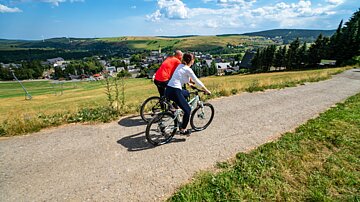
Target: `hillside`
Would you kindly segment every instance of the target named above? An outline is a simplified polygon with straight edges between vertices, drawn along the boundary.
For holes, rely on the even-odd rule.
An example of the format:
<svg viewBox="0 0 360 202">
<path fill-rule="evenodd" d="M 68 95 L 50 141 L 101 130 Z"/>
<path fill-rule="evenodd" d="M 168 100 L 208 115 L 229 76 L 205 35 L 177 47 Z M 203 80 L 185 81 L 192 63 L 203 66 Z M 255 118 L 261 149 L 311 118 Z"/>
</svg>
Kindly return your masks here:
<svg viewBox="0 0 360 202">
<path fill-rule="evenodd" d="M 206 52 L 214 54 L 235 53 L 242 52 L 249 48 L 256 48 L 266 46 L 272 44 L 278 44 L 287 43 L 298 37 L 301 41 L 313 42 L 321 32 L 324 36 L 331 36 L 335 30 L 311 30 L 289 29 L 277 29 L 265 31 L 241 34 L 234 34 L 210 36 L 160 36 L 148 37 L 128 36 L 105 38 L 69 38 L 65 37 L 40 40 L 12 40 L 0 39 L 0 62 L 8 63 L 23 60 L 29 60 L 36 59 L 43 60 L 50 57 L 62 57 L 65 59 L 77 59 L 98 54 L 115 54 L 122 56 L 136 52 L 148 51 L 162 49 L 164 53 L 176 49 L 180 49 L 184 51 L 197 51 Z M 277 40 L 281 37 L 282 40 Z"/>
<path fill-rule="evenodd" d="M 170 49 L 177 48 L 187 50 L 191 50 L 208 51 L 217 48 L 225 47 L 229 44 L 234 45 L 244 44 L 253 45 L 265 45 L 273 42 L 262 37 L 255 37 L 243 36 L 237 35 L 239 36 L 192 36 L 170 37 L 136 37 L 130 36 L 106 38 L 81 39 L 77 38 L 55 38 L 42 40 L 28 41 L 4 40 L 0 40 L 0 49 L 18 48 L 35 48 L 42 49 L 47 48 L 75 50 L 86 50 L 123 49 L 146 50 L 156 50 L 160 47 L 163 49 Z"/>
<path fill-rule="evenodd" d="M 280 37 L 287 43 L 297 38 L 303 41 L 312 42 L 315 40 L 320 33 L 326 36 L 331 36 L 336 30 L 317 30 L 295 29 L 275 29 L 264 31 L 240 34 L 231 34 L 211 36 L 197 36 L 193 35 L 183 36 L 166 36 L 144 37 L 125 36 L 121 37 L 101 38 L 68 38 L 64 37 L 60 38 L 54 38 L 42 40 L 10 40 L 0 39 L 0 50 L 32 48 L 42 49 L 46 48 L 55 49 L 80 50 L 102 50 L 106 49 L 115 50 L 121 49 L 124 50 L 128 49 L 141 50 L 157 50 L 160 46 L 163 49 L 172 49 L 177 48 L 187 50 L 207 51 L 218 48 L 225 47 L 228 45 L 233 45 L 235 46 L 240 44 L 247 45 L 266 45 L 273 42 L 264 38 L 271 38 Z"/>
<path fill-rule="evenodd" d="M 284 43 L 288 43 L 292 41 L 297 38 L 298 38 L 303 41 L 312 42 L 317 38 L 319 34 L 330 37 L 336 30 L 317 30 L 297 29 L 272 29 L 274 30 L 269 30 L 257 32 L 247 33 L 242 34 L 242 35 L 249 36 L 260 36 L 264 37 L 269 38 L 281 37 L 284 41 Z"/>
<path fill-rule="evenodd" d="M 114 54 L 121 56 L 137 52 L 157 50 L 161 48 L 163 52 L 172 51 L 176 49 L 180 49 L 184 51 L 195 51 L 208 52 L 213 54 L 238 52 L 243 51 L 247 48 L 266 46 L 270 44 L 274 44 L 274 42 L 263 37 L 251 36 L 239 36 L 193 36 L 171 37 L 139 37 L 127 36 L 123 37 L 101 38 L 84 39 L 74 38 L 56 38 L 41 40 L 30 41 L 0 40 L 0 62 L 12 62 L 22 60 L 37 59 L 42 60 L 53 56 L 62 57 L 65 59 L 76 59 L 93 54 L 93 55 Z"/>
</svg>

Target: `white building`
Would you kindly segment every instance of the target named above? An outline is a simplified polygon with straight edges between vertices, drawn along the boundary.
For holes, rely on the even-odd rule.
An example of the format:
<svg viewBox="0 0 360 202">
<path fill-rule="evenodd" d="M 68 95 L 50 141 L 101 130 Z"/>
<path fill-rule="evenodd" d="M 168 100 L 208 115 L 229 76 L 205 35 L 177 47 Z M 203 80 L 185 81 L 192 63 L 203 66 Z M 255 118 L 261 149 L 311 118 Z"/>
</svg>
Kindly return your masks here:
<svg viewBox="0 0 360 202">
<path fill-rule="evenodd" d="M 110 73 L 108 74 L 113 75 L 115 71 L 116 73 L 117 70 L 115 66 L 109 66 L 111 67 L 106 67 L 106 70 Z"/>
<path fill-rule="evenodd" d="M 47 59 L 46 63 L 53 66 L 54 67 L 61 66 L 65 64 L 66 64 L 66 62 L 63 58 L 59 57 L 56 58 L 48 59 Z"/>
<path fill-rule="evenodd" d="M 231 67 L 230 63 L 215 63 L 215 64 L 217 68 L 217 75 L 224 75 L 225 70 Z"/>
</svg>

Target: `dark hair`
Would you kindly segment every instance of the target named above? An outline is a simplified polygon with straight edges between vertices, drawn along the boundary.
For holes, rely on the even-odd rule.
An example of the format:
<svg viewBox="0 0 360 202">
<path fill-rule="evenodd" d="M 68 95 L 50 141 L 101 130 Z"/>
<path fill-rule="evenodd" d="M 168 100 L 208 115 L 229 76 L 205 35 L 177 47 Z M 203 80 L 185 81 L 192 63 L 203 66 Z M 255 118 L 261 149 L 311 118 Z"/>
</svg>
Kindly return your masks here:
<svg viewBox="0 0 360 202">
<path fill-rule="evenodd" d="M 194 56 L 190 53 L 185 53 L 183 56 L 183 63 L 187 65 L 188 64 L 193 60 Z"/>
</svg>

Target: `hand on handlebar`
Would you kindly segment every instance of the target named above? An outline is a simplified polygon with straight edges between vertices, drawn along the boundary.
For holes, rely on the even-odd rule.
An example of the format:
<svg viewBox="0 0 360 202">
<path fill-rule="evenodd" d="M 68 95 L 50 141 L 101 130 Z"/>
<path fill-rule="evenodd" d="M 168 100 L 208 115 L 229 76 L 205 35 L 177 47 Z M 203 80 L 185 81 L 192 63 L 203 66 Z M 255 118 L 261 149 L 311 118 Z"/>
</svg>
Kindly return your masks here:
<svg viewBox="0 0 360 202">
<path fill-rule="evenodd" d="M 189 86 L 193 89 L 201 92 L 204 92 L 204 94 L 209 95 L 212 93 L 207 89 L 206 88 L 204 89 L 200 89 L 198 88 L 194 85 L 190 83 L 189 82 Z"/>
</svg>

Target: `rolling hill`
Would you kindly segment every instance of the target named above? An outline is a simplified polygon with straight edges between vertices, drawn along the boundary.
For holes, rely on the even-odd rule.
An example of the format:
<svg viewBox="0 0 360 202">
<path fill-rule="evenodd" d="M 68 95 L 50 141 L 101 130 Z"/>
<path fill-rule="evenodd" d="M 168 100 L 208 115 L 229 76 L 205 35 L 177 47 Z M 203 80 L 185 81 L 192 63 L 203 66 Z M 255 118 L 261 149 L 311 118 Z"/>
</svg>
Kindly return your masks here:
<svg viewBox="0 0 360 202">
<path fill-rule="evenodd" d="M 165 52 L 180 49 L 184 51 L 196 51 L 207 52 L 215 54 L 224 53 L 237 53 L 248 48 L 254 48 L 263 47 L 272 44 L 277 44 L 288 43 L 297 38 L 303 41 L 309 42 L 313 42 L 321 32 L 324 36 L 331 36 L 335 30 L 312 30 L 290 29 L 276 29 L 265 31 L 241 34 L 233 34 L 210 36 L 199 36 L 195 35 L 179 36 L 160 36 L 148 37 L 128 36 L 105 38 L 70 38 L 64 37 L 41 40 L 12 40 L 0 39 L 0 62 L 12 62 L 21 60 L 42 59 L 55 56 L 63 57 L 66 59 L 76 59 L 97 54 L 117 54 L 121 56 L 125 54 L 162 49 Z M 283 39 L 281 40 L 274 40 L 275 37 Z"/>
<path fill-rule="evenodd" d="M 315 41 L 317 37 L 321 34 L 324 36 L 329 36 L 333 35 L 336 30 L 317 30 L 297 29 L 272 29 L 274 30 L 269 30 L 242 34 L 242 35 L 249 36 L 260 36 L 264 37 L 269 38 L 281 37 L 284 41 L 284 43 L 288 43 L 298 38 L 302 41 L 311 42 Z"/>
</svg>

